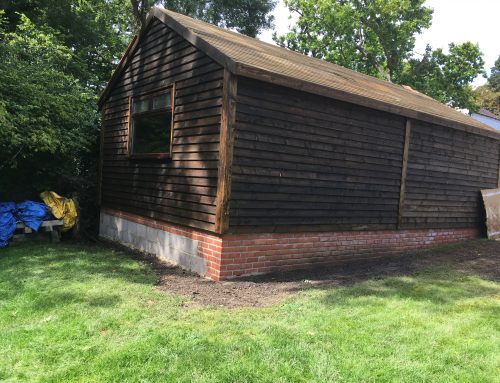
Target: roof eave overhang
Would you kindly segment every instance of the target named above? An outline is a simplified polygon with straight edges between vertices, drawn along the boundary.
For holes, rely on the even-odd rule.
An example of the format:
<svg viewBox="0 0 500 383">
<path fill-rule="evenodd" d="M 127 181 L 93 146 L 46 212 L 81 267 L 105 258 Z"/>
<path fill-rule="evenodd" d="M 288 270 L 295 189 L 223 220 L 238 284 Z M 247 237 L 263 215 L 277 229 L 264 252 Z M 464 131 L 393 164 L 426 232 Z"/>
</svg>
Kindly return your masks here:
<svg viewBox="0 0 500 383">
<path fill-rule="evenodd" d="M 149 28 L 154 18 L 158 19 L 231 73 L 286 87 L 343 101 L 421 121 L 437 124 L 471 133 L 490 137 L 499 140 L 500 132 L 485 125 L 481 128 L 457 121 L 419 111 L 390 104 L 385 102 L 316 84 L 277 73 L 267 71 L 262 69 L 236 62 L 194 33 L 158 7 L 154 7 L 149 13 L 145 25 L 140 34 L 133 39 L 112 76 L 107 86 L 97 102 L 100 110 L 107 99 L 112 88 L 127 65 L 129 59 L 135 51 L 139 43 Z"/>
<path fill-rule="evenodd" d="M 234 73 L 241 76 L 255 79 L 294 89 L 327 97 L 390 113 L 417 120 L 437 124 L 451 128 L 461 130 L 470 133 L 486 136 L 500 140 L 500 132 L 483 124 L 482 128 L 457 121 L 415 110 L 394 105 L 370 98 L 331 88 L 301 80 L 288 76 L 272 72 L 267 72 L 261 69 L 242 64 L 238 64 Z"/>
</svg>

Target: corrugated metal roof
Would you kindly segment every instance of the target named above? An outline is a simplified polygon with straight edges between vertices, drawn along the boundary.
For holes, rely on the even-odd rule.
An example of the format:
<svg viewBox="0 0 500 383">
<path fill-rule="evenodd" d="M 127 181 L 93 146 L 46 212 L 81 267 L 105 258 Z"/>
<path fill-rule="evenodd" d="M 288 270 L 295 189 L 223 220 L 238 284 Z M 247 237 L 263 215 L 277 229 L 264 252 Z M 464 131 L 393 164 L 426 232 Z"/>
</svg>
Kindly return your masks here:
<svg viewBox="0 0 500 383">
<path fill-rule="evenodd" d="M 495 130 L 450 107 L 412 89 L 406 89 L 401 86 L 360 73 L 323 60 L 317 59 L 234 32 L 161 8 L 157 8 L 156 13 L 164 13 L 170 19 L 175 21 L 194 35 L 198 41 L 203 40 L 235 64 L 237 74 L 244 74 L 251 71 L 238 70 L 245 67 L 268 74 L 265 78 L 269 79 L 274 75 L 294 79 L 344 94 L 349 94 L 357 96 L 361 99 L 373 100 L 367 105 L 385 105 L 389 107 L 384 109 L 396 113 L 400 108 L 405 116 L 404 110 L 410 110 L 443 120 L 487 130 L 497 133 Z"/>
</svg>

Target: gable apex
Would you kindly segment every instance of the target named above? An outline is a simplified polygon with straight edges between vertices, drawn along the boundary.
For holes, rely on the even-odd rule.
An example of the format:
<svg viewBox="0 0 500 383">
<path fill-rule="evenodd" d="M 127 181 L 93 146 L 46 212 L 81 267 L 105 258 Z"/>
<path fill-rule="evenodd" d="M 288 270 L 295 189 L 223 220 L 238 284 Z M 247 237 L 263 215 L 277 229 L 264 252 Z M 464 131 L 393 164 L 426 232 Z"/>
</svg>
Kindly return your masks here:
<svg viewBox="0 0 500 383">
<path fill-rule="evenodd" d="M 184 39 L 204 53 L 220 65 L 232 73 L 236 73 L 236 63 L 228 57 L 212 46 L 181 24 L 161 8 L 154 6 L 148 14 L 145 25 L 138 34 L 133 37 L 119 63 L 113 73 L 107 85 L 98 100 L 98 107 L 101 109 L 108 97 L 111 90 L 116 83 L 127 66 L 130 59 L 138 48 L 141 42 L 147 34 L 151 26 L 155 20 L 160 21 Z"/>
</svg>

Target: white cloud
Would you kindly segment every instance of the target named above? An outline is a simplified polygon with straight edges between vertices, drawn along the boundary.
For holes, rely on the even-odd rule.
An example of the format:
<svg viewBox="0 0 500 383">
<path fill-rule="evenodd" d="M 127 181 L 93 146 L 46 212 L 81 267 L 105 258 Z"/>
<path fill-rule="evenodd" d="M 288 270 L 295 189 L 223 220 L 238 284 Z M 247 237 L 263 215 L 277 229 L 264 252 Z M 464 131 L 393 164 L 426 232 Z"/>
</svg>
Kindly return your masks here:
<svg viewBox="0 0 500 383">
<path fill-rule="evenodd" d="M 485 69 L 489 71 L 500 54 L 500 0 L 427 0 L 426 5 L 434 9 L 433 22 L 432 26 L 422 34 L 418 35 L 415 49 L 416 53 L 423 52 L 428 42 L 433 48 L 447 49 L 449 42 L 460 43 L 468 40 L 478 44 L 484 55 Z M 294 21 L 289 19 L 289 12 L 282 0 L 280 0 L 274 12 L 275 20 L 275 29 L 278 35 L 286 33 Z M 263 40 L 272 43 L 272 31 L 266 31 L 258 37 Z M 487 80 L 478 76 L 473 85 L 481 85 Z"/>
</svg>

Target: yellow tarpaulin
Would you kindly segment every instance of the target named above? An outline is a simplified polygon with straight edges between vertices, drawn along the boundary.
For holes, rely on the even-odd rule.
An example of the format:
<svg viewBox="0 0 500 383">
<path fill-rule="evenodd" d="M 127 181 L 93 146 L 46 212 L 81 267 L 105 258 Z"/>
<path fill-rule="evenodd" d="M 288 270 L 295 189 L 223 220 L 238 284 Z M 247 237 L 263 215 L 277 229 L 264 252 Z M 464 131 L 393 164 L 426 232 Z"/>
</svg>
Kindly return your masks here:
<svg viewBox="0 0 500 383">
<path fill-rule="evenodd" d="M 52 191 L 41 192 L 40 196 L 44 203 L 50 208 L 52 213 L 55 218 L 63 220 L 63 224 L 62 231 L 67 231 L 75 225 L 77 217 L 77 213 L 75 204 L 73 200 L 60 196 L 56 193 Z"/>
</svg>

